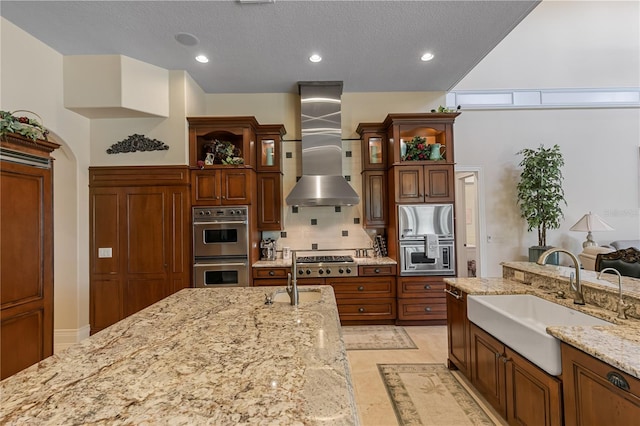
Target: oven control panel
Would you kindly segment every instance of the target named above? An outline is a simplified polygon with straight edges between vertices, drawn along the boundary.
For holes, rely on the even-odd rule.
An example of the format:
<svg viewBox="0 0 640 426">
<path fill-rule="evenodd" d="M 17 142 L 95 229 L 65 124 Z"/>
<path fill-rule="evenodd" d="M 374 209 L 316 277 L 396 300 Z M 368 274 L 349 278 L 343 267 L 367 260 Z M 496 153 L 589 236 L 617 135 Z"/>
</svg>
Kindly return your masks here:
<svg viewBox="0 0 640 426">
<path fill-rule="evenodd" d="M 193 207 L 193 221 L 206 221 L 214 219 L 223 220 L 246 220 L 248 215 L 248 208 L 245 206 L 238 207 Z"/>
</svg>

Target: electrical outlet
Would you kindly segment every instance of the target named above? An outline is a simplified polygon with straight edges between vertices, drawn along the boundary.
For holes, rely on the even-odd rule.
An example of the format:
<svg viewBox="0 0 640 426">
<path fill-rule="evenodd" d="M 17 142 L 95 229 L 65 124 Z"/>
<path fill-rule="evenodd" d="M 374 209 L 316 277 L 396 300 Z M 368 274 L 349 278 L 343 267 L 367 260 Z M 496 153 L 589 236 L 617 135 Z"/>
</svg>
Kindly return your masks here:
<svg viewBox="0 0 640 426">
<path fill-rule="evenodd" d="M 99 248 L 98 251 L 98 257 L 101 258 L 111 258 L 112 256 L 112 248 Z"/>
<path fill-rule="evenodd" d="M 514 271 L 514 279 L 524 283 L 525 279 L 525 276 L 523 271 L 516 271 L 518 270 Z"/>
</svg>

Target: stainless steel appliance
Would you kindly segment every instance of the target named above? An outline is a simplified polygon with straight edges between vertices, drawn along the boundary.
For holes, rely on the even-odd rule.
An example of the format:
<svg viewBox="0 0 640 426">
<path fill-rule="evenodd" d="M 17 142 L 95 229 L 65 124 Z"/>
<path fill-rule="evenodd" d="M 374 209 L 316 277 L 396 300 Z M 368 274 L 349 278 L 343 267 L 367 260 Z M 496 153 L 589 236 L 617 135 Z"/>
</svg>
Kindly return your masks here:
<svg viewBox="0 0 640 426">
<path fill-rule="evenodd" d="M 193 207 L 193 281 L 195 287 L 247 286 L 249 281 L 248 251 L 249 251 L 248 206 L 235 206 L 233 207 Z"/>
<path fill-rule="evenodd" d="M 261 254 L 261 260 L 272 261 L 276 259 L 276 241 L 271 239 L 267 239 L 260 242 Z"/>
<path fill-rule="evenodd" d="M 352 256 L 344 255 L 320 255 L 318 256 L 296 256 L 297 270 L 297 278 L 320 277 L 358 277 L 358 268 Z"/>
<path fill-rule="evenodd" d="M 455 276 L 455 268 L 454 217 L 453 204 L 421 204 L 417 205 L 398 205 L 398 230 L 399 234 L 400 276 L 430 275 Z"/>
</svg>

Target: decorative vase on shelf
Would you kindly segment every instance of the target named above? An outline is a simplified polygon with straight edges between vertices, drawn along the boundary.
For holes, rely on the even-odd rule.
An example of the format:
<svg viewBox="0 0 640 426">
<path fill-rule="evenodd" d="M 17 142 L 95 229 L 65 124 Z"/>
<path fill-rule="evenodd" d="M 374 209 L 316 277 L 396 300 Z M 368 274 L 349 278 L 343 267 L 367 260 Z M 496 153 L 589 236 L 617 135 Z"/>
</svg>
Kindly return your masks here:
<svg viewBox="0 0 640 426">
<path fill-rule="evenodd" d="M 435 143 L 431 145 L 429 160 L 443 160 L 444 158 L 445 146 L 440 144 L 441 143 Z"/>
<path fill-rule="evenodd" d="M 209 152 L 208 154 L 207 152 L 204 162 L 207 165 L 213 165 L 214 163 L 215 158 L 215 154 L 211 152 Z"/>
</svg>

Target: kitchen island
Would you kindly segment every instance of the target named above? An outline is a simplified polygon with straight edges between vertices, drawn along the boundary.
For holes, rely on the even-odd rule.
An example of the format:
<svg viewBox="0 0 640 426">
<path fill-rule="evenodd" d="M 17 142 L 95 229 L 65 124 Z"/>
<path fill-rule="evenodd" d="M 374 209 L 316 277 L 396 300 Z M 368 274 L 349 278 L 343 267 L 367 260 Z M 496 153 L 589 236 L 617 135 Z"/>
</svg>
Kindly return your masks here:
<svg viewBox="0 0 640 426">
<path fill-rule="evenodd" d="M 321 286 L 322 300 L 302 303 L 298 308 L 285 303 L 265 304 L 265 290 L 260 288 L 184 289 L 125 319 L 70 348 L 0 382 L 0 424 L 204 424 L 227 425 L 250 424 L 318 424 L 347 425 L 358 424 L 348 363 L 342 339 L 333 289 L 328 286 Z"/>
</svg>

